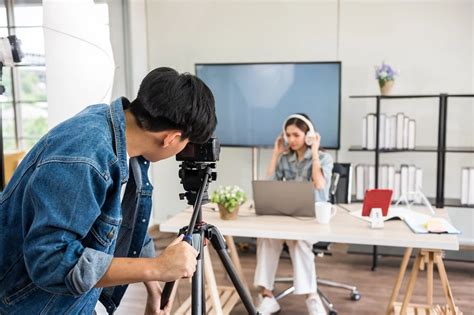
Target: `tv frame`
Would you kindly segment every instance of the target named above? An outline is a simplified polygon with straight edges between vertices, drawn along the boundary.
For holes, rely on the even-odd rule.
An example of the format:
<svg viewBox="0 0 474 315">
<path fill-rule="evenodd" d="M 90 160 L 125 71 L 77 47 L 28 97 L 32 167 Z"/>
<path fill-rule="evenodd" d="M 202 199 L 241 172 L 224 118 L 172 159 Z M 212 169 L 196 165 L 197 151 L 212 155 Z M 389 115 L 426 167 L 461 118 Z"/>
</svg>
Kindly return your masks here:
<svg viewBox="0 0 474 315">
<path fill-rule="evenodd" d="M 322 149 L 335 150 L 339 150 L 341 143 L 341 120 L 342 82 L 342 61 L 300 61 L 296 62 L 249 62 L 213 63 L 195 63 L 194 71 L 197 77 L 197 66 L 212 66 L 214 65 L 219 66 L 223 66 L 230 65 L 228 66 L 239 65 L 254 65 L 277 64 L 337 64 L 339 67 L 339 86 L 338 123 L 338 130 L 337 145 L 334 147 L 325 147 Z M 268 146 L 264 145 L 260 146 L 238 145 L 232 145 L 222 144 L 223 147 L 252 148 L 271 148 L 274 146 Z"/>
</svg>

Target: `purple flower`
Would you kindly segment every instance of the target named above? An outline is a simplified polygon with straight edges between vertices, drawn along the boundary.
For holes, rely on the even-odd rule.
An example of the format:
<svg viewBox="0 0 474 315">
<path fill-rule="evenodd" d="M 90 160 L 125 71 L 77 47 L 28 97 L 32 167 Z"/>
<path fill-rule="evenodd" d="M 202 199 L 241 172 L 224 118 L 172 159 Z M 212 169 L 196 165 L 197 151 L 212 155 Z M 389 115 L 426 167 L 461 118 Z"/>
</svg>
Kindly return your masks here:
<svg viewBox="0 0 474 315">
<path fill-rule="evenodd" d="M 376 80 L 384 82 L 394 80 L 394 77 L 399 74 L 389 65 L 384 62 L 379 66 L 376 66 L 375 77 Z"/>
</svg>

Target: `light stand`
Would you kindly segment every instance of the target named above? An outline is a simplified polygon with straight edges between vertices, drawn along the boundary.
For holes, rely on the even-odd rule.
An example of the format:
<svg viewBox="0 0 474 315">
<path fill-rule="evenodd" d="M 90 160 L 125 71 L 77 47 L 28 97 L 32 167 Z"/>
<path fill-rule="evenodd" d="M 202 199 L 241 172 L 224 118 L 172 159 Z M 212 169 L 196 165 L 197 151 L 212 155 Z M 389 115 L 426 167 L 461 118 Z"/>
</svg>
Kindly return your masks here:
<svg viewBox="0 0 474 315">
<path fill-rule="evenodd" d="M 3 107 L 1 103 L 0 106 L 0 191 L 4 191 L 3 190 L 5 186 L 5 179 L 4 160 L 4 156 L 3 135 L 3 113 L 2 115 Z M 0 85 L 0 96 L 1 94 L 2 96 L 5 91 L 5 87 L 1 84 Z M 3 63 L 0 62 L 0 80 L 1 82 L 2 73 Z"/>
<path fill-rule="evenodd" d="M 192 315 L 206 314 L 204 282 L 204 256 L 203 249 L 205 245 L 205 239 L 208 239 L 216 251 L 226 270 L 246 309 L 249 314 L 257 314 L 251 298 L 245 289 L 235 269 L 227 252 L 225 240 L 219 230 L 215 226 L 205 223 L 202 219 L 202 201 L 208 201 L 207 190 L 210 180 L 215 179 L 216 173 L 210 169 L 215 167 L 215 164 L 205 164 L 190 162 L 185 162 L 181 163 L 180 176 L 186 192 L 180 195 L 180 199 L 187 198 L 189 204 L 194 205 L 193 211 L 189 225 L 183 228 L 178 232 L 181 234 L 185 233 L 183 240 L 193 246 L 198 252 L 196 270 L 192 278 Z M 175 282 L 167 282 L 164 287 L 161 298 L 161 303 L 160 308 L 163 309 L 168 304 Z M 200 186 L 197 192 L 193 187 Z M 187 178 L 189 173 L 193 174 Z"/>
</svg>

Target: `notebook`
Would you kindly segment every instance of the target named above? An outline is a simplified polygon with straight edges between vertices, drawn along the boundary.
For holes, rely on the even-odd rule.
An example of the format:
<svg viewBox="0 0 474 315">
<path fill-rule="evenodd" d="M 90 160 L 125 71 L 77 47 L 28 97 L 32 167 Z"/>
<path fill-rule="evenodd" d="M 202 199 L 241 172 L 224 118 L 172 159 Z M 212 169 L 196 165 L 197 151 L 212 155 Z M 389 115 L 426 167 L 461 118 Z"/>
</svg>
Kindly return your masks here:
<svg viewBox="0 0 474 315">
<path fill-rule="evenodd" d="M 392 197 L 392 190 L 386 189 L 372 189 L 366 191 L 364 199 L 362 212 L 362 216 L 370 216 L 371 209 L 376 208 L 382 208 L 382 216 L 386 216 L 391 203 Z"/>
</svg>

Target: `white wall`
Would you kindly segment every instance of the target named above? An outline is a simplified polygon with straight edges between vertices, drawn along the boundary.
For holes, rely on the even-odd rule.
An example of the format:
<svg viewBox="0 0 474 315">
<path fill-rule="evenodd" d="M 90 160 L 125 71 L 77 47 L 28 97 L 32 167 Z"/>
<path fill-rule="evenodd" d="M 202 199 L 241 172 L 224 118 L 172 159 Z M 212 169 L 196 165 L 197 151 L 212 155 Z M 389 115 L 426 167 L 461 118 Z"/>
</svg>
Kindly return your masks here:
<svg viewBox="0 0 474 315">
<path fill-rule="evenodd" d="M 378 93 L 377 83 L 373 77 L 374 66 L 386 59 L 401 72 L 394 89 L 394 93 L 474 93 L 474 35 L 473 24 L 474 10 L 472 1 L 341 1 L 339 15 L 337 1 L 193 1 L 147 0 L 149 69 L 159 66 L 171 66 L 180 71 L 194 72 L 194 63 L 203 62 L 314 61 L 341 60 L 343 65 L 342 97 L 341 149 L 338 153 L 339 162 L 373 162 L 372 154 L 347 151 L 350 145 L 360 145 L 362 116 L 376 108 L 373 102 L 348 99 L 349 95 Z M 178 163 L 171 160 L 158 163 L 154 168 L 155 186 L 156 221 L 160 221 L 183 208 L 183 202 L 177 199 L 177 195 L 182 189 L 177 178 Z M 409 100 L 385 103 L 383 109 L 390 113 L 402 111 L 418 120 L 417 145 L 436 145 L 438 105 L 429 100 Z M 218 184 L 239 184 L 251 195 L 251 150 L 224 148 L 218 166 Z M 474 115 L 474 103 L 469 100 L 458 100 L 451 103 L 448 115 L 448 145 L 474 145 L 474 128 L 471 120 Z M 431 153 L 383 155 L 382 161 L 389 163 L 415 163 L 425 170 L 424 186 L 427 194 L 433 196 L 435 192 L 436 155 Z M 460 166 L 474 166 L 473 155 L 450 155 L 448 159 L 445 193 L 447 197 L 458 197 L 460 188 Z M 262 175 L 270 156 L 270 150 L 263 150 L 260 161 Z"/>
<path fill-rule="evenodd" d="M 341 161 L 362 162 L 373 156 L 366 153 L 346 152 L 349 146 L 360 142 L 360 120 L 367 111 L 375 111 L 375 100 L 359 100 L 349 99 L 348 95 L 377 93 L 377 87 L 373 75 L 373 66 L 383 60 L 387 60 L 400 70 L 401 74 L 395 84 L 394 93 L 401 94 L 438 93 L 442 92 L 455 93 L 473 93 L 472 23 L 471 1 L 425 1 L 411 2 L 383 1 L 377 2 L 359 1 L 343 2 L 341 6 L 341 19 L 340 54 L 344 70 L 343 79 L 342 140 Z M 438 104 L 436 100 L 409 100 L 383 101 L 382 110 L 390 115 L 401 111 L 417 120 L 417 145 L 437 145 Z M 447 146 L 474 146 L 474 130 L 472 122 L 474 115 L 474 101 L 467 99 L 450 99 L 448 112 Z M 431 196 L 435 196 L 436 166 L 436 153 L 382 154 L 382 163 L 414 163 L 424 169 L 424 191 Z M 445 191 L 446 197 L 459 197 L 460 185 L 460 166 L 473 165 L 473 155 L 457 154 L 448 154 Z"/>
<path fill-rule="evenodd" d="M 151 68 L 168 65 L 180 71 L 194 72 L 194 64 L 198 62 L 232 62 L 334 60 L 336 55 L 337 38 L 336 34 L 337 6 L 335 2 L 325 1 L 288 2 L 216 1 L 147 1 L 149 63 Z M 182 208 L 184 203 L 176 198 L 182 189 L 177 177 L 178 163 L 169 160 L 157 163 L 154 168 L 155 186 L 155 219 L 159 221 Z M 252 155 L 250 149 L 237 149 L 223 148 L 221 156 L 221 160 L 218 164 L 218 184 L 238 184 L 251 194 Z M 268 152 L 262 154 L 262 165 L 266 164 Z"/>
</svg>

